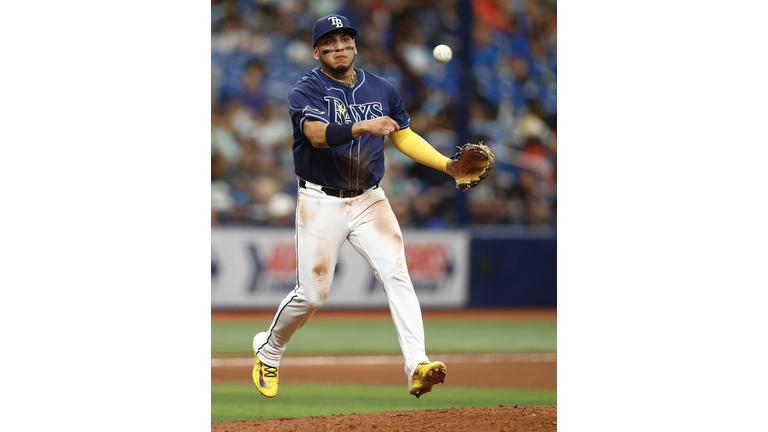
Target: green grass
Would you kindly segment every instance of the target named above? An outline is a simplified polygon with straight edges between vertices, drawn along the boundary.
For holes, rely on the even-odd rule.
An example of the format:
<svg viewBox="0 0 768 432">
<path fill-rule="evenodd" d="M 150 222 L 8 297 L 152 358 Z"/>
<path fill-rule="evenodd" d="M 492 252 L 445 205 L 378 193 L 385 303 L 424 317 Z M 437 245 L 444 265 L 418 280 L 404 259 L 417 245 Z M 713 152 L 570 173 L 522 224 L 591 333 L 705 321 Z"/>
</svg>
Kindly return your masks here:
<svg viewBox="0 0 768 432">
<path fill-rule="evenodd" d="M 408 410 L 441 409 L 456 407 L 481 407 L 525 405 L 532 406 L 557 406 L 557 390 L 535 390 L 492 388 L 443 387 L 418 399 L 408 394 L 406 385 L 362 385 L 290 384 L 281 386 L 277 397 L 270 399 L 261 396 L 253 384 L 223 384 L 211 383 L 211 422 L 240 420 L 318 416 L 328 415 Z"/>
<path fill-rule="evenodd" d="M 557 331 L 555 322 L 425 322 L 426 350 L 432 353 L 497 353 L 520 352 L 557 352 Z M 393 322 L 310 322 L 294 334 L 286 350 L 286 355 L 380 354 L 399 354 L 400 350 Z M 217 355 L 250 356 L 253 336 L 258 332 L 267 330 L 271 322 L 248 323 L 213 323 L 211 329 L 211 353 Z"/>
</svg>

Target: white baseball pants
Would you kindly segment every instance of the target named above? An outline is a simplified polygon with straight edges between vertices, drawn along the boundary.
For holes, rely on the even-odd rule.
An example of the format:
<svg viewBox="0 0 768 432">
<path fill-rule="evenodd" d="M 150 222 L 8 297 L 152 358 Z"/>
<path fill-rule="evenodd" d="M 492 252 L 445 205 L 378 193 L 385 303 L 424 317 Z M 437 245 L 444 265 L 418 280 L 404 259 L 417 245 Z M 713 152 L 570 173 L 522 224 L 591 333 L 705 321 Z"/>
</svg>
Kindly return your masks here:
<svg viewBox="0 0 768 432">
<path fill-rule="evenodd" d="M 254 343 L 258 358 L 267 365 L 278 367 L 288 342 L 295 332 L 302 327 L 326 299 L 332 284 L 335 268 L 340 250 L 346 239 L 368 263 L 387 295 L 390 310 L 405 361 L 405 372 L 409 379 L 419 362 L 428 360 L 425 350 L 424 333 L 421 311 L 407 268 L 401 230 L 382 188 L 370 189 L 355 198 L 340 198 L 326 195 L 318 185 L 306 182 L 306 188 L 299 187 L 296 214 L 297 285 L 282 301 L 267 332 L 257 334 Z"/>
</svg>

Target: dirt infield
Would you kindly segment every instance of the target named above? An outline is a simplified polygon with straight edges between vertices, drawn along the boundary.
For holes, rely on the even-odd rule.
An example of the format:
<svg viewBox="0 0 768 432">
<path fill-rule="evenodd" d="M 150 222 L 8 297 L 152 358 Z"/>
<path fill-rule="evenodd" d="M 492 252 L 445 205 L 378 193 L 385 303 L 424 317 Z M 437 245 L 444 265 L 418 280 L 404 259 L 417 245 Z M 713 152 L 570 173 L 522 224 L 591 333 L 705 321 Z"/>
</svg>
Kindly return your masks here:
<svg viewBox="0 0 768 432">
<path fill-rule="evenodd" d="M 537 362 L 503 361 L 482 363 L 482 367 L 492 370 L 504 370 L 505 374 L 477 374 L 478 363 L 469 361 L 455 362 L 448 361 L 447 356 L 431 355 L 434 360 L 445 360 L 448 371 L 447 383 L 458 386 L 557 389 L 557 361 Z M 297 365 L 280 367 L 280 384 L 301 383 L 333 383 L 338 381 L 335 371 L 339 368 L 335 365 Z M 345 373 L 358 377 L 358 384 L 389 384 L 406 386 L 406 378 L 401 364 L 389 364 L 377 366 L 377 374 L 369 374 L 371 365 L 362 365 L 346 364 Z M 252 381 L 251 374 L 254 365 L 248 366 L 220 366 L 211 368 L 211 382 L 237 382 L 248 383 Z"/>
<path fill-rule="evenodd" d="M 404 432 L 430 430 L 439 430 L 463 432 L 492 431 L 520 432 L 527 431 L 557 431 L 557 407 L 530 407 L 526 406 L 514 407 L 499 406 L 491 408 L 459 408 L 338 415 L 239 421 L 211 423 L 211 432 L 312 431 L 400 431 Z"/>
<path fill-rule="evenodd" d="M 557 427 L 557 407 L 508 407 L 500 406 L 492 408 L 461 408 L 357 414 L 284 419 L 255 420 L 212 423 L 211 431 L 339 431 L 343 430 L 412 431 L 430 429 L 457 431 L 555 431 Z M 557 363 L 555 353 L 538 358 L 512 355 L 502 358 L 483 358 L 483 367 L 505 370 L 505 374 L 477 375 L 478 359 L 471 356 L 444 356 L 448 371 L 445 385 L 485 387 L 501 387 L 557 389 Z M 556 321 L 556 310 L 484 310 L 424 311 L 424 320 L 519 321 Z M 281 366 L 280 384 L 319 382 L 335 382 L 333 371 L 339 366 L 328 364 L 300 364 Z M 377 366 L 377 374 L 362 373 L 370 369 L 370 365 L 345 364 L 345 370 L 352 375 L 365 378 L 358 383 L 406 385 L 401 363 L 393 362 Z M 211 366 L 211 382 L 251 382 L 252 361 L 241 360 L 238 364 Z M 331 320 L 391 320 L 388 310 L 356 311 L 336 310 L 320 311 L 313 316 L 312 321 Z M 211 318 L 213 322 L 267 320 L 272 318 L 274 312 L 212 312 Z M 439 354 L 430 354 L 431 359 L 443 360 Z"/>
</svg>

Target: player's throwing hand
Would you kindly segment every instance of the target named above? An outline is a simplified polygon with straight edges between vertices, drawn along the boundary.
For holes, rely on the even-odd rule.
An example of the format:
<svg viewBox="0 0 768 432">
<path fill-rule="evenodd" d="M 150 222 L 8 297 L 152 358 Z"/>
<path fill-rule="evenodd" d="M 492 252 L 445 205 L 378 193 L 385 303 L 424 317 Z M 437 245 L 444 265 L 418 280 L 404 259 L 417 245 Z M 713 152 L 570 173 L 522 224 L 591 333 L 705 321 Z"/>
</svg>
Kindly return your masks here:
<svg viewBox="0 0 768 432">
<path fill-rule="evenodd" d="M 388 116 L 384 116 L 378 118 L 362 121 L 355 124 L 360 126 L 365 134 L 366 133 L 376 136 L 388 136 L 392 133 L 401 130 L 397 122 Z"/>
</svg>

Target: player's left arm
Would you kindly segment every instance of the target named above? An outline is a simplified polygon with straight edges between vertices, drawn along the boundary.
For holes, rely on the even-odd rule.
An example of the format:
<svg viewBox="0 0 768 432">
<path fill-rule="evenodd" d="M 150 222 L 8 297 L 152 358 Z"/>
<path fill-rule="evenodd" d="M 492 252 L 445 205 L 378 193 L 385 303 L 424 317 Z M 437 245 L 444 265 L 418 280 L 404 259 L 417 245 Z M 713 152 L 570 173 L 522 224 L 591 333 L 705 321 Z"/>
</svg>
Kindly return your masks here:
<svg viewBox="0 0 768 432">
<path fill-rule="evenodd" d="M 304 125 L 303 132 L 315 148 L 330 148 L 345 144 L 365 134 L 370 134 L 376 136 L 388 136 L 399 130 L 399 124 L 387 116 L 378 118 L 345 124 L 327 123 L 312 119 L 307 119 Z"/>
<path fill-rule="evenodd" d="M 415 161 L 422 164 L 444 172 L 452 176 L 451 168 L 452 160 L 440 153 L 424 139 L 409 128 L 404 128 L 389 135 L 389 139 L 398 150 Z"/>
</svg>

